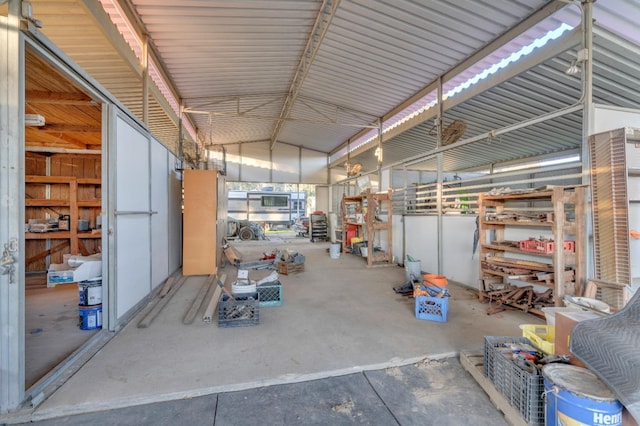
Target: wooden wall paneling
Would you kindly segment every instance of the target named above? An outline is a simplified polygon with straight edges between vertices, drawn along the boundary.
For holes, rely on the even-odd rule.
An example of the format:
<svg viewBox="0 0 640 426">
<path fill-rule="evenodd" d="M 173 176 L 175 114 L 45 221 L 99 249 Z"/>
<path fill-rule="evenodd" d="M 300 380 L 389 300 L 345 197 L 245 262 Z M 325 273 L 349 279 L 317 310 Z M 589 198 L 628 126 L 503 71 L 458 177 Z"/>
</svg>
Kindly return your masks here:
<svg viewBox="0 0 640 426">
<path fill-rule="evenodd" d="M 216 273 L 216 232 L 217 180 L 217 172 L 212 170 L 184 170 L 184 203 L 183 226 L 183 275 L 207 275 Z"/>
<path fill-rule="evenodd" d="M 100 213 L 101 189 L 100 181 L 101 175 L 101 155 L 65 154 L 45 154 L 30 152 L 25 152 L 25 174 L 39 176 L 66 176 L 75 177 L 82 182 L 77 184 L 57 183 L 45 184 L 31 183 L 25 187 L 25 199 L 36 199 L 69 200 L 70 205 L 75 205 L 74 196 L 77 201 L 87 200 L 91 202 L 92 206 L 71 208 L 67 206 L 25 207 L 25 220 L 34 219 L 57 219 L 59 215 L 69 214 L 73 217 L 71 227 L 77 229 L 77 219 L 83 219 L 88 220 L 91 228 L 96 228 L 96 216 Z M 31 260 L 26 267 L 26 272 L 47 271 L 47 256 L 50 263 L 62 263 L 64 253 L 71 253 L 92 254 L 101 252 L 101 238 L 65 239 L 27 239 L 25 248 L 26 258 Z M 82 179 L 93 179 L 83 184 Z M 49 173 L 47 173 L 47 158 L 49 162 Z"/>
</svg>

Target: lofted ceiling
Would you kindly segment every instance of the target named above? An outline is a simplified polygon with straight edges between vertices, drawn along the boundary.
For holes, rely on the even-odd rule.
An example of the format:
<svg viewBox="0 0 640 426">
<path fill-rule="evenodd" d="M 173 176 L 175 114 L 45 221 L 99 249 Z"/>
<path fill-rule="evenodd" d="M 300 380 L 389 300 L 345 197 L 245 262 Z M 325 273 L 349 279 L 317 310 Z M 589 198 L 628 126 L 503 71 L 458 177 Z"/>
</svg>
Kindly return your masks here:
<svg viewBox="0 0 640 426">
<path fill-rule="evenodd" d="M 100 4 L 111 10 L 116 2 L 135 24 L 139 34 L 148 37 L 152 51 L 204 144 L 232 144 L 250 142 L 285 143 L 331 154 L 383 118 L 394 115 L 443 75 L 460 82 L 481 68 L 456 68 L 470 58 L 487 64 L 500 59 L 507 49 L 482 50 L 508 32 L 514 38 L 528 30 L 517 25 L 528 19 L 539 26 L 509 48 L 515 49 L 532 41 L 562 22 L 579 23 L 579 9 L 572 2 L 547 0 L 441 0 L 419 1 L 375 0 L 183 0 L 171 3 L 155 0 L 32 0 L 34 16 L 43 22 L 41 32 L 139 118 L 143 117 L 142 67 Z M 444 111 L 445 125 L 458 118 L 467 122 L 465 137 L 482 134 L 574 103 L 580 96 L 580 78 L 563 73 L 577 52 L 575 46 L 494 85 Z M 640 6 L 636 0 L 595 1 L 594 72 L 594 100 L 628 108 L 640 108 L 637 89 L 640 85 L 640 41 L 633 16 L 640 16 Z M 492 141 L 466 146 L 445 156 L 446 170 L 470 169 L 497 162 L 573 150 L 581 144 L 580 111 Z M 436 145 L 432 111 L 386 138 L 384 164 L 388 165 L 431 152 Z M 65 134 L 29 129 L 29 137 L 35 144 L 50 143 L 96 146 L 95 125 L 83 117 L 91 112 L 76 113 Z M 151 91 L 148 127 L 171 148 L 178 139 L 177 117 L 157 88 Z M 49 105 L 47 123 L 54 126 L 57 108 L 98 108 L 87 105 L 53 105 L 27 93 L 27 108 L 41 111 Z M 363 149 L 352 158 L 371 170 L 377 165 L 372 149 Z M 36 93 L 38 77 L 30 83 Z"/>
<path fill-rule="evenodd" d="M 43 149 L 48 150 L 52 148 L 83 151 L 91 150 L 100 152 L 102 136 L 101 129 L 102 116 L 100 103 L 94 101 L 76 86 L 69 82 L 68 78 L 41 59 L 28 48 L 25 57 L 25 113 L 38 115 L 46 119 L 43 126 L 27 126 L 25 130 L 25 142 L 27 149 L 34 150 Z"/>
</svg>

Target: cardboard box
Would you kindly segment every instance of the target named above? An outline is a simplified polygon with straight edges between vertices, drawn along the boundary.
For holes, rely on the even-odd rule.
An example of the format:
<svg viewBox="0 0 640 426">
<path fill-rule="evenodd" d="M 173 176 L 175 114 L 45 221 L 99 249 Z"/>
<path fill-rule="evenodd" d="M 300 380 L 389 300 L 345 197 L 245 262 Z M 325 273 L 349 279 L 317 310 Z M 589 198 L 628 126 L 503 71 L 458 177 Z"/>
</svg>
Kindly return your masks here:
<svg viewBox="0 0 640 426">
<path fill-rule="evenodd" d="M 578 322 L 590 319 L 601 318 L 602 316 L 594 312 L 584 311 L 559 311 L 555 313 L 555 353 L 559 355 L 570 355 L 570 364 L 586 368 L 586 366 L 574 357 L 569 351 L 570 335 L 573 328 Z"/>
<path fill-rule="evenodd" d="M 62 284 L 75 283 L 102 276 L 102 266 L 100 257 L 90 257 L 92 260 L 85 260 L 80 266 L 73 268 L 68 263 L 69 256 L 63 256 L 65 262 L 61 264 L 51 264 L 47 273 L 47 287 L 53 287 L 58 284 Z"/>
</svg>

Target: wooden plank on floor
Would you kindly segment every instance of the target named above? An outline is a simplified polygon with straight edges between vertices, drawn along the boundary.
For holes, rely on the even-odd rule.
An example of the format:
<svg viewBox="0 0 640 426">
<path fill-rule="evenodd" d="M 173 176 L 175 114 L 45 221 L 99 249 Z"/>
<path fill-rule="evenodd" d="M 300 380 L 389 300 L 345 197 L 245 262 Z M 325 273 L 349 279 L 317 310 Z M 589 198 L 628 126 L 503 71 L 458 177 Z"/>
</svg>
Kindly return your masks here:
<svg viewBox="0 0 640 426">
<path fill-rule="evenodd" d="M 225 283 L 226 279 L 226 274 L 221 274 L 220 280 L 216 280 L 214 285 L 215 287 L 214 293 L 208 303 L 207 307 L 203 316 L 203 322 L 208 323 L 213 322 L 213 318 L 224 288 Z"/>
<path fill-rule="evenodd" d="M 460 355 L 460 362 L 464 369 L 467 370 L 487 394 L 493 403 L 504 415 L 507 422 L 513 426 L 528 426 L 528 424 L 516 408 L 512 406 L 506 398 L 495 388 L 493 384 L 488 378 L 484 376 L 483 367 L 484 356 L 463 351 Z"/>
<path fill-rule="evenodd" d="M 177 276 L 173 275 L 169 277 L 168 277 L 163 286 L 159 294 L 159 297 L 163 298 L 167 295 L 171 288 L 176 277 Z"/>
<path fill-rule="evenodd" d="M 180 288 L 187 278 L 186 276 L 182 276 L 175 285 L 173 285 L 165 296 L 161 298 L 157 298 L 155 304 L 151 309 L 140 321 L 137 326 L 139 328 L 145 328 L 149 327 L 151 323 L 163 309 L 173 296 Z"/>
<path fill-rule="evenodd" d="M 193 301 L 183 320 L 183 324 L 188 325 L 193 323 L 198 312 L 203 304 L 205 296 L 209 288 L 214 282 L 217 283 L 217 275 L 209 275 L 204 282 L 199 291 L 197 295 Z"/>
</svg>

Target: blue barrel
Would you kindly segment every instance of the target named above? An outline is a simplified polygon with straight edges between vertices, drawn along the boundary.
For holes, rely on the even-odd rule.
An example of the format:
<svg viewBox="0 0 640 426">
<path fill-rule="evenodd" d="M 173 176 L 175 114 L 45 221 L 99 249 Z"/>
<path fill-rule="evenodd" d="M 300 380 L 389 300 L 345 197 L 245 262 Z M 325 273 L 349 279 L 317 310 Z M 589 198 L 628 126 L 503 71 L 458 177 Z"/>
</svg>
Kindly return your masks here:
<svg viewBox="0 0 640 426">
<path fill-rule="evenodd" d="M 587 369 L 565 364 L 551 364 L 544 367 L 542 371 L 544 379 L 545 395 L 545 426 L 568 425 L 618 426 L 622 425 L 622 405 L 602 381 L 593 373 Z"/>
<path fill-rule="evenodd" d="M 79 306 L 79 326 L 81 330 L 93 330 L 102 328 L 102 305 L 86 306 Z"/>
</svg>

